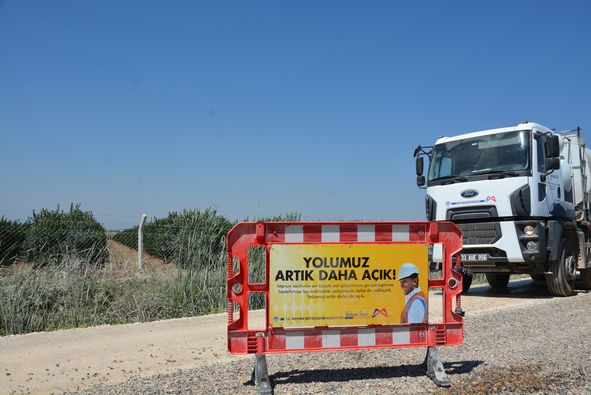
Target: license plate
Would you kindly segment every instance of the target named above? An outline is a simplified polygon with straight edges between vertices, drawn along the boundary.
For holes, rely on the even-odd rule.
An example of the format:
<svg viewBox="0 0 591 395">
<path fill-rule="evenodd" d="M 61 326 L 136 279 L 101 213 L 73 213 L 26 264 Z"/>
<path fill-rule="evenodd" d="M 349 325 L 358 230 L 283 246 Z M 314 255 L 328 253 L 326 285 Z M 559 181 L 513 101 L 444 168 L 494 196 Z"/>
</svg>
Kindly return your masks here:
<svg viewBox="0 0 591 395">
<path fill-rule="evenodd" d="M 461 260 L 464 261 L 487 261 L 488 259 L 488 255 L 486 254 L 461 254 Z"/>
</svg>

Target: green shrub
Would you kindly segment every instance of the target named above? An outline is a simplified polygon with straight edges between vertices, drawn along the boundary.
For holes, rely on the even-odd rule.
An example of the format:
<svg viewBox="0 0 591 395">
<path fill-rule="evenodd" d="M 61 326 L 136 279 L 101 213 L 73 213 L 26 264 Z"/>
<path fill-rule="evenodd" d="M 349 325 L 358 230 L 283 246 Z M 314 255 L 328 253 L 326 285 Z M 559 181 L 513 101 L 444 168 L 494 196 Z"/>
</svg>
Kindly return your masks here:
<svg viewBox="0 0 591 395">
<path fill-rule="evenodd" d="M 181 268 L 198 267 L 218 267 L 220 262 L 225 262 L 219 255 L 225 251 L 225 236 L 233 224 L 223 216 L 217 214 L 216 209 L 208 208 L 203 211 L 197 210 L 185 210 L 180 213 L 172 212 L 165 218 L 155 218 L 145 225 L 143 238 L 144 244 L 144 251 L 148 254 L 176 264 Z M 137 236 L 138 226 L 119 232 L 113 236 L 114 240 L 137 250 Z"/>
<path fill-rule="evenodd" d="M 28 224 L 15 221 L 8 220 L 3 217 L 0 220 L 0 266 L 13 264 L 21 254 L 26 236 L 27 228 Z"/>
<path fill-rule="evenodd" d="M 138 241 L 138 226 L 134 226 L 136 227 L 129 228 L 118 232 L 112 236 L 113 240 L 134 249 L 137 249 Z"/>
<path fill-rule="evenodd" d="M 181 267 L 186 268 L 192 267 L 201 268 L 216 268 L 224 265 L 225 260 L 224 255 L 226 249 L 225 240 L 226 235 L 233 225 L 233 224 L 224 217 L 217 214 L 214 209 L 207 209 L 201 213 L 199 210 L 188 211 L 186 210 L 174 217 L 172 227 L 174 234 L 171 234 L 167 241 L 170 248 L 170 253 L 174 262 Z"/>
<path fill-rule="evenodd" d="M 24 243 L 25 260 L 39 266 L 59 262 L 65 257 L 78 256 L 84 257 L 89 263 L 102 262 L 108 254 L 106 248 L 106 238 L 105 229 L 96 220 L 91 212 L 82 211 L 79 204 L 72 204 L 69 211 L 65 212 L 59 209 L 53 210 L 43 209 L 38 213 L 33 212 L 27 232 L 27 236 Z"/>
<path fill-rule="evenodd" d="M 244 222 L 294 222 L 301 221 L 301 214 L 296 212 L 287 212 L 289 213 L 268 217 L 255 217 L 252 219 L 247 218 Z"/>
</svg>

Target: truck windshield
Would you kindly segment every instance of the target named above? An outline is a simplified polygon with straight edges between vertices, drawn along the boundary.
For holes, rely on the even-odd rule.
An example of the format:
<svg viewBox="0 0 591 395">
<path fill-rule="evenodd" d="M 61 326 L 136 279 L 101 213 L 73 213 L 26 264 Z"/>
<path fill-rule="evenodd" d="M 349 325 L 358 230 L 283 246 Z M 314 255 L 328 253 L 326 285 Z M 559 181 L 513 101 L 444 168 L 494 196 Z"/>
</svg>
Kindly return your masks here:
<svg viewBox="0 0 591 395">
<path fill-rule="evenodd" d="M 530 131 L 515 131 L 475 137 L 436 145 L 433 149 L 429 173 L 429 181 L 457 178 L 461 181 L 466 181 L 470 178 L 493 173 L 505 173 L 515 175 L 520 172 L 529 170 L 530 156 Z"/>
</svg>

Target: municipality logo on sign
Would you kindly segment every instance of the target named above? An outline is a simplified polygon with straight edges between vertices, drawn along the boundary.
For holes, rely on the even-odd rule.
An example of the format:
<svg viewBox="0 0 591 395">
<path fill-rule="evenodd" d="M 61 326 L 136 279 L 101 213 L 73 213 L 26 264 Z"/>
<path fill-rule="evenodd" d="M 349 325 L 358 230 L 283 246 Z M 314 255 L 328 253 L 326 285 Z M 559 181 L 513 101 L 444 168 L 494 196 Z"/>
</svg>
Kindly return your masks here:
<svg viewBox="0 0 591 395">
<path fill-rule="evenodd" d="M 388 313 L 386 309 L 384 308 L 381 309 L 375 308 L 371 316 L 373 318 L 374 318 L 379 315 L 384 315 L 382 316 L 388 317 Z"/>
</svg>

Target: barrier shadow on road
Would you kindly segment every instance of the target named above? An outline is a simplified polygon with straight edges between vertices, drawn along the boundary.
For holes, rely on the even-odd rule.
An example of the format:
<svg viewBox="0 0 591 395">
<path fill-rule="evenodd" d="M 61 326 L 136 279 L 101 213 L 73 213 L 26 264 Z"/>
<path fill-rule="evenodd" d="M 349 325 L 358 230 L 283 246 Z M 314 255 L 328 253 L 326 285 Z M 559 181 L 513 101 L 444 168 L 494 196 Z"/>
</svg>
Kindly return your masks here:
<svg viewBox="0 0 591 395">
<path fill-rule="evenodd" d="M 446 362 L 443 363 L 443 364 L 447 374 L 450 375 L 457 375 L 470 373 L 477 367 L 484 363 L 485 361 L 475 360 L 473 361 Z"/>
<path fill-rule="evenodd" d="M 357 368 L 335 369 L 299 370 L 294 370 L 287 372 L 277 372 L 269 376 L 271 382 L 275 385 L 290 384 L 300 384 L 326 382 L 344 382 L 358 380 L 385 379 L 393 379 L 405 377 L 425 377 L 425 369 L 423 364 L 406 364 L 408 365 L 390 366 L 378 366 Z M 470 361 L 448 362 L 443 363 L 444 367 L 449 375 L 467 374 L 483 363 L 483 361 L 477 360 L 468 360 Z M 243 385 L 254 385 L 254 381 L 250 380 Z"/>
<path fill-rule="evenodd" d="M 488 285 L 480 285 L 472 288 L 466 293 L 462 294 L 462 296 L 473 297 L 486 297 L 505 298 L 528 299 L 553 299 L 555 296 L 550 295 L 544 281 L 536 281 L 529 279 L 521 279 L 517 280 L 511 281 L 507 287 L 495 288 Z M 577 281 L 575 288 L 576 292 L 584 294 L 589 292 L 588 290 L 584 290 L 580 281 Z"/>
<path fill-rule="evenodd" d="M 467 293 L 463 293 L 462 296 L 471 297 L 483 297 L 506 298 L 529 299 L 552 299 L 553 297 L 548 291 L 544 282 L 541 282 L 528 279 L 511 281 L 507 287 L 494 288 L 488 285 L 481 285 L 476 287 L 472 287 Z"/>
</svg>

